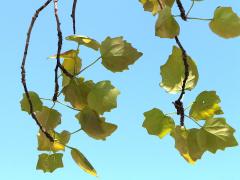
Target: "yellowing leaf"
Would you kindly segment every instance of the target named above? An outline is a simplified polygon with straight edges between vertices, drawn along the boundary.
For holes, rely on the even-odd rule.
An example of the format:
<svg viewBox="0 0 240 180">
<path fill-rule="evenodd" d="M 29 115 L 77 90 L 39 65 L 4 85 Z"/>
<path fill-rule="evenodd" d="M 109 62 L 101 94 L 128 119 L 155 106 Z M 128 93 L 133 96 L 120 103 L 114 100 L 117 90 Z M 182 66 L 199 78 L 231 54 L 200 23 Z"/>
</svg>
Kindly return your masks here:
<svg viewBox="0 0 240 180">
<path fill-rule="evenodd" d="M 63 167 L 63 163 L 62 160 L 63 154 L 59 153 L 51 154 L 52 155 L 47 154 L 43 153 L 45 154 L 40 154 L 39 157 L 36 169 L 41 170 L 44 172 L 51 172 L 51 173 L 56 170 L 56 169 L 61 168 Z"/>
<path fill-rule="evenodd" d="M 75 78 L 76 79 L 72 79 L 67 86 L 64 87 L 63 92 L 63 93 L 65 97 L 65 101 L 70 102 L 73 107 L 78 109 L 81 110 L 88 105 L 87 99 L 88 95 L 94 86 L 94 85 L 93 81 L 84 81 L 84 79 L 82 78 L 77 79 Z"/>
<path fill-rule="evenodd" d="M 141 57 L 142 55 L 142 53 L 137 51 L 131 44 L 124 40 L 123 41 L 123 37 L 119 37 L 113 38 L 107 37 L 102 43 L 100 49 L 102 59 L 102 63 L 104 67 L 113 72 L 121 72 L 125 70 L 128 70 L 128 66 L 135 63 L 135 61 Z"/>
<path fill-rule="evenodd" d="M 60 58 L 67 59 L 73 59 L 78 56 L 79 51 L 75 50 L 69 50 L 60 54 Z M 51 59 L 56 59 L 57 57 L 57 55 L 53 55 L 53 56 L 48 57 Z"/>
<path fill-rule="evenodd" d="M 155 27 L 155 35 L 160 37 L 163 38 L 173 38 L 179 35 L 180 29 L 180 28 L 177 22 L 174 17 L 173 17 L 171 13 L 171 8 L 169 7 L 167 7 L 162 10 L 160 10 L 158 19 L 157 20 Z"/>
<path fill-rule="evenodd" d="M 182 88 L 182 84 L 185 77 L 185 70 L 182 58 L 182 51 L 174 45 L 172 52 L 167 61 L 166 64 L 162 65 L 160 69 L 162 78 L 161 87 L 165 89 L 167 92 L 172 93 L 176 93 L 180 92 Z M 196 86 L 199 77 L 197 67 L 194 61 L 188 56 L 187 60 L 189 67 L 189 74 L 185 89 L 187 90 L 191 90 Z"/>
<path fill-rule="evenodd" d="M 198 138 L 199 143 L 204 149 L 209 151 L 213 153 L 216 153 L 217 150 L 223 150 L 227 147 L 231 147 L 239 145 L 238 144 L 233 134 L 235 131 L 232 127 L 227 124 L 224 118 L 216 118 L 212 119 L 207 119 L 204 125 L 199 133 L 199 140 Z"/>
<path fill-rule="evenodd" d="M 91 48 L 95 50 L 98 50 L 100 46 L 100 44 L 95 40 L 89 37 L 80 35 L 73 35 L 66 37 L 66 40 L 74 41 L 78 43 L 79 45 L 83 45 L 87 47 Z"/>
<path fill-rule="evenodd" d="M 30 98 L 32 102 L 33 108 L 33 112 L 40 111 L 42 110 L 43 104 L 38 95 L 38 94 L 32 91 L 30 91 L 29 94 Z M 30 113 L 30 107 L 26 94 L 23 94 L 23 98 L 20 102 L 22 111 L 26 111 L 26 112 Z"/>
<path fill-rule="evenodd" d="M 223 112 L 219 104 L 221 101 L 219 97 L 217 95 L 215 91 L 204 91 L 198 95 L 192 106 L 190 111 L 189 116 L 195 119 L 196 120 L 205 120 L 211 118 L 215 115 L 223 114 Z"/>
<path fill-rule="evenodd" d="M 149 111 L 144 113 L 145 118 L 144 122 L 142 126 L 147 129 L 147 130 L 149 134 L 158 136 L 161 138 L 162 138 L 166 135 L 171 132 L 175 125 L 173 120 L 171 117 L 164 115 L 164 113 L 160 110 L 155 108 Z"/>
<path fill-rule="evenodd" d="M 65 149 L 65 145 L 69 142 L 70 138 L 70 133 L 67 131 L 63 131 L 60 133 L 59 133 L 52 131 L 49 132 L 55 140 L 54 143 L 50 142 L 48 138 L 40 131 L 39 130 L 38 137 L 38 150 L 41 151 L 51 151 L 55 152 L 60 151 L 64 151 Z"/>
<path fill-rule="evenodd" d="M 88 108 L 84 108 L 80 113 L 76 115 L 76 117 L 81 125 L 82 130 L 84 131 L 91 137 L 98 140 L 100 139 L 105 140 L 107 136 L 110 136 L 117 128 L 117 126 L 113 124 L 105 122 L 105 120 L 104 118 L 100 118 L 98 114 L 95 111 Z"/>
<path fill-rule="evenodd" d="M 111 83 L 110 81 L 101 81 L 97 83 L 96 83 L 88 95 L 87 99 L 88 105 L 89 107 L 99 113 L 99 114 L 103 114 L 105 112 L 110 112 L 112 109 L 117 107 L 117 97 L 120 93 Z"/>
<path fill-rule="evenodd" d="M 213 18 L 209 24 L 209 26 L 213 32 L 220 36 L 224 38 L 233 38 L 239 36 L 240 36 L 240 17 L 235 13 L 233 11 L 231 7 L 218 7 L 215 11 L 214 13 L 214 17 Z"/>
<path fill-rule="evenodd" d="M 157 14 L 160 9 L 159 3 L 158 0 L 139 0 L 143 5 L 145 11 L 153 12 L 152 13 L 153 15 Z M 163 2 L 164 7 L 167 6 L 172 7 L 173 3 L 174 5 L 175 0 L 162 0 L 162 4 Z"/>
<path fill-rule="evenodd" d="M 42 110 L 42 111 L 37 112 L 36 115 L 38 119 L 38 120 L 44 128 L 48 131 L 48 130 L 52 130 L 58 126 L 61 122 L 61 114 L 57 111 L 44 106 Z"/>
<path fill-rule="evenodd" d="M 80 168 L 81 168 L 86 172 L 90 174 L 90 175 L 97 176 L 97 173 L 95 169 L 94 168 L 82 153 L 78 150 L 74 148 L 72 148 L 71 153 L 73 159 L 77 164 Z"/>
</svg>

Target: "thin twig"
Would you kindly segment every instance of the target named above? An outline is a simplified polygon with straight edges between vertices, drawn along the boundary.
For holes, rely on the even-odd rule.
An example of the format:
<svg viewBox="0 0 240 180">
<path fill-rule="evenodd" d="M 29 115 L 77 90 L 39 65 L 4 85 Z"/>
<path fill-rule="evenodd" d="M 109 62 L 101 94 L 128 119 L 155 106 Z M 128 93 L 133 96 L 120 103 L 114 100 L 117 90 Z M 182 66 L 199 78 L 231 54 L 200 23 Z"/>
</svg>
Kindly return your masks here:
<svg viewBox="0 0 240 180">
<path fill-rule="evenodd" d="M 31 33 L 36 20 L 41 12 L 43 10 L 49 5 L 52 0 L 47 0 L 40 8 L 36 10 L 35 14 L 33 16 L 28 30 L 27 35 L 25 46 L 24 53 L 21 66 L 21 81 L 27 98 L 29 105 L 30 109 L 30 113 L 32 117 L 35 121 L 39 128 L 45 135 L 50 141 L 50 142 L 54 142 L 54 139 L 41 124 L 38 120 L 34 112 L 34 109 L 32 101 L 30 97 L 29 92 L 27 87 L 26 78 L 26 72 L 25 67 L 28 51 L 29 46 L 31 37 Z"/>
<path fill-rule="evenodd" d="M 73 28 L 73 33 L 76 34 L 76 16 L 75 18 L 76 10 L 77 0 L 73 0 L 72 11 L 72 15 L 71 13 Z"/>
<path fill-rule="evenodd" d="M 179 9 L 181 17 L 184 21 L 187 21 L 187 18 L 184 7 L 183 6 L 181 0 L 176 0 L 177 5 Z"/>
</svg>

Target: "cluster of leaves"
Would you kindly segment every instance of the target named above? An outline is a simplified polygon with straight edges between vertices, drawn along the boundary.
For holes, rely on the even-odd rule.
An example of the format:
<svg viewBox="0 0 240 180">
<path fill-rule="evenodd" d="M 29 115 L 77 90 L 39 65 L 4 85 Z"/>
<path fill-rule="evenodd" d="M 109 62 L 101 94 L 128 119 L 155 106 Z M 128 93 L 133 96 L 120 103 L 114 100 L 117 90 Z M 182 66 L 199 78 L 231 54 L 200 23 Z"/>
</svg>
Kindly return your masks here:
<svg viewBox="0 0 240 180">
<path fill-rule="evenodd" d="M 102 65 L 107 69 L 113 72 L 121 72 L 128 69 L 129 65 L 133 64 L 138 59 L 142 56 L 142 53 L 137 51 L 133 46 L 122 38 L 124 37 L 114 37 L 116 38 L 107 37 L 101 44 L 95 40 L 85 36 L 73 35 L 67 37 L 66 40 L 77 42 L 78 45 L 76 50 L 72 49 L 60 54 L 60 58 L 62 59 L 62 66 L 73 76 L 72 78 L 67 76 L 62 72 L 62 89 L 58 96 L 63 95 L 65 102 L 70 104 L 64 104 L 68 107 L 78 112 L 75 117 L 78 121 L 80 125 L 79 130 L 72 133 L 68 131 L 57 132 L 55 129 L 61 122 L 61 114 L 54 107 L 55 103 L 62 103 L 58 101 L 55 102 L 51 108 L 44 106 L 42 100 L 52 100 L 42 98 L 34 91 L 29 92 L 31 100 L 33 104 L 33 111 L 42 127 L 55 139 L 52 143 L 42 130 L 40 130 L 37 137 L 38 141 L 38 151 L 48 151 L 49 153 L 44 153 L 39 155 L 39 159 L 37 165 L 37 169 L 41 169 L 45 172 L 52 172 L 58 168 L 64 167 L 62 162 L 63 154 L 58 151 L 65 151 L 65 148 L 70 149 L 72 157 L 77 164 L 85 171 L 93 176 L 97 175 L 96 171 L 90 163 L 80 151 L 68 145 L 71 135 L 81 130 L 85 132 L 88 136 L 97 140 L 104 140 L 109 136 L 117 129 L 117 125 L 107 122 L 103 116 L 104 112 L 108 112 L 117 107 L 117 98 L 120 93 L 118 89 L 113 86 L 109 80 L 101 81 L 96 83 L 91 80 L 86 80 L 82 77 L 79 77 L 82 72 L 86 70 L 98 61 L 102 59 Z M 83 69 L 82 66 L 82 60 L 79 56 L 80 48 L 83 45 L 96 51 L 100 50 L 101 56 L 91 64 Z M 30 115 L 30 106 L 26 94 L 23 94 L 23 98 L 21 101 L 21 109 L 29 113 Z M 56 59 L 57 55 L 50 56 L 50 58 Z"/>
<path fill-rule="evenodd" d="M 207 151 L 214 153 L 218 150 L 223 150 L 227 147 L 237 146 L 238 144 L 233 134 L 235 131 L 226 121 L 223 117 L 218 116 L 224 114 L 219 104 L 220 100 L 215 91 L 204 91 L 198 95 L 190 108 L 189 115 L 185 115 L 188 108 L 184 108 L 184 116 L 196 123 L 201 128 L 191 128 L 189 129 L 184 126 L 176 125 L 172 117 L 164 113 L 159 109 L 155 108 L 144 113 L 145 118 L 142 126 L 147 130 L 150 135 L 154 135 L 162 138 L 168 134 L 175 140 L 175 147 L 188 163 L 193 163 L 202 157 L 203 153 Z M 176 38 L 180 33 L 180 27 L 175 17 L 180 17 L 172 15 L 171 9 L 175 1 L 176 0 L 138 0 L 143 4 L 144 10 L 150 12 L 154 15 L 158 14 L 157 21 L 155 27 L 155 35 L 161 38 Z M 161 66 L 160 71 L 162 79 L 160 86 L 169 93 L 174 94 L 183 92 L 183 87 L 184 79 L 186 76 L 186 66 L 182 60 L 183 58 L 183 53 L 181 48 L 174 46 L 171 54 L 165 64 Z M 221 37 L 226 38 L 232 38 L 240 35 L 240 18 L 233 12 L 231 7 L 219 7 L 215 9 L 214 17 L 210 19 L 192 18 L 188 16 L 194 4 L 197 0 L 194 1 L 186 16 L 186 19 L 190 19 L 209 20 L 209 26 L 212 31 Z M 187 62 L 188 74 L 184 90 L 192 90 L 197 84 L 199 76 L 197 67 L 193 59 L 189 56 L 187 56 Z M 175 113 L 179 115 L 179 111 Z M 202 121 L 205 123 L 202 125 Z"/>
</svg>

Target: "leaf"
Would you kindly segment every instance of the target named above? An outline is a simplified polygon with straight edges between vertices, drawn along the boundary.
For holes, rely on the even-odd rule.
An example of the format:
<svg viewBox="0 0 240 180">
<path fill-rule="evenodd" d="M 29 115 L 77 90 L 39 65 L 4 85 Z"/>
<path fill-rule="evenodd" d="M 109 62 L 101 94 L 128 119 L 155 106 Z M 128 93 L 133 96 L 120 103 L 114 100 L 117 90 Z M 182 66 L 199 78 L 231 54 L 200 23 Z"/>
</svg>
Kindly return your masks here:
<svg viewBox="0 0 240 180">
<path fill-rule="evenodd" d="M 144 122 L 142 126 L 147 129 L 148 133 L 151 135 L 155 135 L 161 137 L 159 138 L 163 138 L 166 135 L 171 132 L 175 125 L 173 119 L 170 117 L 165 115 L 161 110 L 155 108 L 149 111 L 144 113 L 145 118 Z"/>
<path fill-rule="evenodd" d="M 102 63 L 104 67 L 113 72 L 121 72 L 125 70 L 128 70 L 128 66 L 135 63 L 135 61 L 141 57 L 142 53 L 137 51 L 131 44 L 124 40 L 123 41 L 123 37 L 118 37 L 114 38 L 108 37 L 102 42 L 100 49 L 102 59 Z"/>
<path fill-rule="evenodd" d="M 29 91 L 29 95 L 32 102 L 33 108 L 33 112 L 40 111 L 42 110 L 43 104 L 41 100 L 40 99 L 40 98 L 37 93 L 33 92 L 34 91 Z M 23 94 L 23 98 L 20 102 L 21 106 L 21 110 L 24 111 L 28 112 L 30 115 L 30 108 L 28 100 L 26 94 Z"/>
<path fill-rule="evenodd" d="M 151 13 L 154 15 L 156 15 L 160 9 L 158 0 L 139 0 L 143 5 L 145 11 L 153 12 Z M 162 0 L 163 5 L 168 5 L 166 6 L 172 7 L 175 1 L 176 0 Z"/>
<path fill-rule="evenodd" d="M 182 86 L 183 81 L 185 77 L 185 70 L 182 58 L 182 53 L 180 49 L 178 47 L 174 46 L 172 52 L 167 61 L 166 64 L 162 65 L 160 69 L 162 78 L 162 82 L 161 82 L 160 86 L 170 93 L 176 93 L 181 92 Z M 196 86 L 199 77 L 197 68 L 195 62 L 188 55 L 187 62 L 188 60 L 189 70 L 189 74 L 188 79 L 186 83 L 186 90 L 191 90 Z"/>
<path fill-rule="evenodd" d="M 200 145 L 205 149 L 213 153 L 216 153 L 217 150 L 223 150 L 227 147 L 231 147 L 239 145 L 238 144 L 233 134 L 235 131 L 232 127 L 227 124 L 224 118 L 212 118 L 214 119 L 209 119 L 207 120 L 199 133 L 198 140 Z"/>
<path fill-rule="evenodd" d="M 38 150 L 41 151 L 51 151 L 55 152 L 63 150 L 62 151 L 66 150 L 64 145 L 65 145 L 69 142 L 70 138 L 70 133 L 67 131 L 63 131 L 60 133 L 59 133 L 52 131 L 49 132 L 55 140 L 55 142 L 54 143 L 50 142 L 48 138 L 40 131 L 39 130 L 38 137 Z"/>
<path fill-rule="evenodd" d="M 104 118 L 102 117 L 101 119 L 99 116 L 95 111 L 88 108 L 86 108 L 76 115 L 76 117 L 81 125 L 82 130 L 88 134 L 91 137 L 98 140 L 100 139 L 105 140 L 107 136 L 110 136 L 117 128 L 117 126 L 113 124 L 109 123 L 106 123 Z"/>
<path fill-rule="evenodd" d="M 219 97 L 216 93 L 215 91 L 204 91 L 198 95 L 192 106 L 190 110 L 189 116 L 196 120 L 205 120 L 214 117 L 214 115 L 224 114 L 219 104 L 221 101 Z"/>
<path fill-rule="evenodd" d="M 37 164 L 37 165 L 36 169 L 41 170 L 45 173 L 46 172 L 51 172 L 51 173 L 56 170 L 56 169 L 61 168 L 63 167 L 63 163 L 62 160 L 63 154 L 59 153 L 49 155 L 44 153 L 45 154 L 40 154 L 39 157 Z"/>
<path fill-rule="evenodd" d="M 79 51 L 77 50 L 69 50 L 60 54 L 60 58 L 65 59 L 73 59 L 78 56 Z M 57 55 L 53 55 L 53 56 L 48 57 L 51 59 L 56 59 L 57 57 Z"/>
<path fill-rule="evenodd" d="M 180 28 L 177 22 L 173 16 L 172 16 L 171 12 L 171 8 L 170 7 L 166 7 L 162 10 L 160 10 L 159 15 L 157 21 L 155 25 L 155 35 L 162 38 L 173 38 L 179 35 L 180 29 Z"/>
<path fill-rule="evenodd" d="M 89 37 L 80 35 L 72 35 L 67 37 L 66 36 L 66 40 L 73 41 L 77 42 L 79 45 L 83 45 L 87 47 L 91 48 L 97 51 L 100 47 L 99 41 L 98 43 L 96 40 L 95 40 Z"/>
<path fill-rule="evenodd" d="M 38 120 L 44 128 L 48 131 L 48 130 L 52 130 L 56 128 L 61 122 L 61 114 L 57 111 L 53 109 L 51 109 L 47 107 L 43 106 L 42 111 L 37 112 L 36 115 Z"/>
<path fill-rule="evenodd" d="M 210 21 L 209 26 L 212 31 L 218 35 L 224 38 L 233 38 L 239 36 L 240 36 L 240 17 L 234 12 L 233 11 L 231 7 L 219 7 L 215 10 L 213 19 Z"/>
<path fill-rule="evenodd" d="M 91 175 L 96 176 L 97 176 L 97 173 L 95 169 L 94 168 L 82 153 L 78 150 L 74 148 L 72 148 L 71 153 L 73 159 L 79 167 L 83 169 L 83 170 Z"/>
<path fill-rule="evenodd" d="M 198 143 L 197 138 L 198 129 L 193 129 L 187 130 L 179 126 L 175 126 L 177 127 L 171 132 L 171 136 L 174 138 L 175 142 L 175 147 L 183 157 L 185 160 L 191 164 L 194 164 L 196 160 L 200 159 L 204 151 L 200 146 Z"/>
<path fill-rule="evenodd" d="M 100 114 L 102 114 L 105 112 L 110 112 L 112 109 L 117 107 L 117 97 L 120 93 L 118 89 L 117 89 L 112 85 L 110 81 L 101 81 L 94 85 L 94 86 L 88 95 L 87 100 L 89 107 L 94 110 Z"/>
<path fill-rule="evenodd" d="M 64 86 L 63 93 L 65 97 L 65 101 L 70 102 L 73 107 L 78 109 L 81 110 L 88 105 L 87 99 L 88 95 L 94 86 L 94 82 L 92 81 L 84 81 L 84 79 L 82 78 L 77 78 L 79 79 L 74 78 L 74 80 L 73 78 L 65 88 Z"/>
</svg>

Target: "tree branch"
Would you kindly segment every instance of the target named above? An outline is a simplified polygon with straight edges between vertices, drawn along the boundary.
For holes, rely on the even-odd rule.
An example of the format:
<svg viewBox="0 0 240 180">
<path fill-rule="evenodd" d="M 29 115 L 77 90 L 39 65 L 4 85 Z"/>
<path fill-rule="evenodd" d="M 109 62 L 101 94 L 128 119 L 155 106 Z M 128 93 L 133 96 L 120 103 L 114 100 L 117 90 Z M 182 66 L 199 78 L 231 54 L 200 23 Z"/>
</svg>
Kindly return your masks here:
<svg viewBox="0 0 240 180">
<path fill-rule="evenodd" d="M 73 28 L 73 33 L 76 34 L 76 19 L 75 15 L 76 11 L 77 0 L 73 0 L 72 11 L 72 15 L 71 13 Z"/>
<path fill-rule="evenodd" d="M 24 53 L 21 66 L 21 81 L 27 98 L 29 105 L 30 109 L 30 113 L 32 117 L 35 121 L 39 128 L 46 136 L 50 141 L 50 142 L 54 142 L 54 139 L 41 124 L 38 120 L 34 112 L 34 109 L 32 101 L 30 97 L 29 92 L 27 87 L 26 78 L 26 72 L 25 67 L 28 51 L 29 46 L 31 37 L 31 33 L 36 20 L 41 11 L 47 7 L 50 3 L 53 0 L 48 0 L 38 9 L 37 9 L 33 16 L 28 30 L 27 35 L 25 46 Z"/>
<path fill-rule="evenodd" d="M 177 5 L 179 9 L 181 17 L 184 21 L 187 21 L 187 17 L 185 11 L 185 10 L 181 2 L 181 0 L 176 0 Z"/>
</svg>

